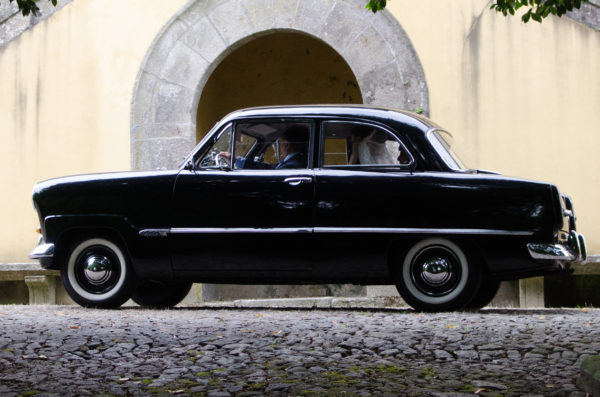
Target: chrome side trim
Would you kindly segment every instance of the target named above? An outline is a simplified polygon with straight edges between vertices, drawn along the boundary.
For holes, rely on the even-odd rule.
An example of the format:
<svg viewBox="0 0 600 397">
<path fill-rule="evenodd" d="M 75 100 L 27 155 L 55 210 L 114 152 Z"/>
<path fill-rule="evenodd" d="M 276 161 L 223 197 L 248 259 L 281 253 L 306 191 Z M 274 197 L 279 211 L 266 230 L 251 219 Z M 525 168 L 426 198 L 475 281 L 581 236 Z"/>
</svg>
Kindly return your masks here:
<svg viewBox="0 0 600 397">
<path fill-rule="evenodd" d="M 174 228 L 170 229 L 170 233 L 175 234 L 213 234 L 236 233 L 263 233 L 267 234 L 278 233 L 311 233 L 313 230 L 309 227 L 304 227 L 302 228 Z"/>
<path fill-rule="evenodd" d="M 168 229 L 142 229 L 144 230 L 140 230 L 139 235 L 145 237 L 166 237 L 168 234 L 170 230 Z"/>
<path fill-rule="evenodd" d="M 534 232 L 524 231 L 497 230 L 489 229 L 455 229 L 403 228 L 377 228 L 355 227 L 317 227 L 313 228 L 307 227 L 300 227 L 298 228 L 171 228 L 165 232 L 175 234 L 215 234 L 238 233 L 263 233 L 267 234 L 278 233 L 358 233 L 378 233 L 401 234 L 432 234 L 489 235 L 522 236 L 531 236 Z M 165 229 L 155 229 L 158 230 L 165 231 Z"/>
<path fill-rule="evenodd" d="M 458 229 L 447 228 L 443 229 L 427 228 L 353 228 L 317 227 L 313 229 L 315 233 L 381 233 L 404 234 L 452 234 L 469 235 L 474 234 L 497 235 L 528 236 L 533 235 L 533 232 L 525 231 L 496 230 L 490 229 Z"/>
<path fill-rule="evenodd" d="M 29 255 L 30 260 L 31 259 L 52 258 L 54 254 L 54 250 L 55 248 L 54 244 L 40 244 L 42 245 L 38 245 Z"/>
<path fill-rule="evenodd" d="M 533 259 L 550 260 L 562 260 L 571 262 L 576 259 L 576 256 L 567 246 L 558 244 L 542 244 L 528 243 L 527 246 L 529 253 Z"/>
</svg>

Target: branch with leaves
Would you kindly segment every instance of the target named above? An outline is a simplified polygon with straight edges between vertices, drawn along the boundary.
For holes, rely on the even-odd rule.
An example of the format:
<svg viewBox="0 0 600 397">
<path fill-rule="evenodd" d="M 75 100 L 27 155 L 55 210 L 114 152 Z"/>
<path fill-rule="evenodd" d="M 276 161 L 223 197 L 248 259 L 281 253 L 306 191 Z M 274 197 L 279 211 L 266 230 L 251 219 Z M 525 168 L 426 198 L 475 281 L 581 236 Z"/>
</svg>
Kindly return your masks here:
<svg viewBox="0 0 600 397">
<path fill-rule="evenodd" d="M 36 3 L 40 0 L 9 0 L 10 4 L 14 1 L 17 3 L 19 10 L 22 14 L 24 16 L 31 14 L 35 16 L 39 15 L 40 10 Z M 48 0 L 53 6 L 57 6 L 57 0 Z"/>
<path fill-rule="evenodd" d="M 495 0 L 491 5 L 490 9 L 500 12 L 505 16 L 509 15 L 514 15 L 516 10 L 526 6 L 527 11 L 521 17 L 522 21 L 526 23 L 530 20 L 540 22 L 550 15 L 554 15 L 560 17 L 569 11 L 581 8 L 582 2 L 588 2 L 588 0 Z M 382 10 L 387 6 L 387 0 L 369 0 L 365 7 L 375 13 Z"/>
</svg>

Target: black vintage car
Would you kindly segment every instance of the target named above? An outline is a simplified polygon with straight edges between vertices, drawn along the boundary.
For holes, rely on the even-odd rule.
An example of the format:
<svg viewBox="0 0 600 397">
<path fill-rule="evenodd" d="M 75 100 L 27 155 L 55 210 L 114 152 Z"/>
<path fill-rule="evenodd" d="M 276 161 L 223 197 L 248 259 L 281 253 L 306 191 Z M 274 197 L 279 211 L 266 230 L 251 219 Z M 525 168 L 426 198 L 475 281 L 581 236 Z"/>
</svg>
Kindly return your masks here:
<svg viewBox="0 0 600 397">
<path fill-rule="evenodd" d="M 64 286 L 74 301 L 84 306 L 114 308 L 131 298 L 140 305 L 164 307 L 175 305 L 185 297 L 193 282 L 247 284 L 286 284 L 351 283 L 365 285 L 394 284 L 405 301 L 418 310 L 435 311 L 482 307 L 491 301 L 503 280 L 570 271 L 570 263 L 586 260 L 584 237 L 576 231 L 572 202 L 552 184 L 521 180 L 465 167 L 453 151 L 450 134 L 426 118 L 399 110 L 348 106 L 299 106 L 249 109 L 233 112 L 217 124 L 176 170 L 103 174 L 58 178 L 36 184 L 33 190 L 33 201 L 40 218 L 43 241 L 30 255 L 48 269 L 60 269 Z"/>
</svg>

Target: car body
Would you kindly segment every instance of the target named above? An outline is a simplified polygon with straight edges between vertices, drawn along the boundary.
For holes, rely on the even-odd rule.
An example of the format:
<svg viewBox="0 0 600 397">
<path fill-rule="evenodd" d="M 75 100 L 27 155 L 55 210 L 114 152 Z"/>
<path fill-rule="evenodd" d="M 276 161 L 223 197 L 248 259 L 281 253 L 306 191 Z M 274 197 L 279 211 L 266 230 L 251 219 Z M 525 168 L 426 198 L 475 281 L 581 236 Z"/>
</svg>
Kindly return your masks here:
<svg viewBox="0 0 600 397">
<path fill-rule="evenodd" d="M 240 284 L 270 284 L 351 283 L 365 285 L 395 284 L 405 301 L 419 310 L 452 310 L 486 305 L 494 296 L 500 281 L 559 272 L 570 272 L 570 263 L 586 260 L 585 239 L 576 230 L 572 202 L 552 184 L 518 179 L 464 167 L 453 152 L 450 135 L 426 117 L 398 110 L 357 106 L 311 106 L 262 107 L 237 111 L 220 120 L 176 170 L 127 172 L 64 177 L 41 182 L 33 188 L 33 201 L 40 218 L 43 241 L 30 255 L 47 268 L 60 269 L 64 286 L 74 300 L 84 306 L 117 307 L 130 297 L 142 305 L 171 306 L 182 300 L 193 282 Z M 287 158 L 302 152 L 302 160 L 289 167 L 284 165 Z"/>
</svg>

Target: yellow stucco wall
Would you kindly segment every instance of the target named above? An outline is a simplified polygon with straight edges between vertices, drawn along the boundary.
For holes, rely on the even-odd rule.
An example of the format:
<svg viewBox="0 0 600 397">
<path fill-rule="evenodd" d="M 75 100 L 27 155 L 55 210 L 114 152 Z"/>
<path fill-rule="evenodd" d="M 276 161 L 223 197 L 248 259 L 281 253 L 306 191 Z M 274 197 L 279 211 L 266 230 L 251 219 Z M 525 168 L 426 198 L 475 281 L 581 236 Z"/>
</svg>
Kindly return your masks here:
<svg viewBox="0 0 600 397">
<path fill-rule="evenodd" d="M 541 25 L 534 22 L 524 25 L 516 18 L 504 18 L 489 10 L 489 2 L 485 0 L 442 1 L 438 0 L 393 0 L 388 6 L 411 38 L 425 71 L 429 89 L 431 117 L 452 131 L 464 149 L 467 162 L 481 168 L 492 169 L 508 174 L 554 182 L 574 199 L 581 229 L 588 238 L 592 253 L 600 253 L 600 213 L 597 209 L 600 196 L 600 162 L 594 153 L 600 145 L 600 72 L 600 34 L 569 19 L 547 20 Z M 145 54 L 160 29 L 188 0 L 89 0 L 72 2 L 59 12 L 22 35 L 0 51 L 0 220 L 0 263 L 27 261 L 27 254 L 35 243 L 34 229 L 38 224 L 30 199 L 31 186 L 38 180 L 69 174 L 130 169 L 130 105 L 136 76 Z"/>
<path fill-rule="evenodd" d="M 90 0 L 72 2 L 48 19 L 23 34 L 0 51 L 0 176 L 0 263 L 28 261 L 27 255 L 38 240 L 34 229 L 39 225 L 30 197 L 32 187 L 35 181 L 68 174 L 108 171 L 127 170 L 130 166 L 129 120 L 131 100 L 136 76 L 145 53 L 162 26 L 185 4 L 186 0 L 153 1 L 143 0 L 111 1 Z"/>
<path fill-rule="evenodd" d="M 395 0 L 387 4 L 408 34 L 422 62 L 429 87 L 431 118 L 452 132 L 463 151 L 467 164 L 475 167 L 499 171 L 507 175 L 552 182 L 558 185 L 559 189 L 573 198 L 578 221 L 578 229 L 586 235 L 591 253 L 600 255 L 600 159 L 597 152 L 600 147 L 600 33 L 567 18 L 549 18 L 541 24 L 534 22 L 523 24 L 518 17 L 507 18 L 490 10 L 488 0 L 470 0 L 450 1 L 428 0 L 411 1 Z"/>
</svg>

